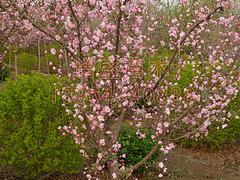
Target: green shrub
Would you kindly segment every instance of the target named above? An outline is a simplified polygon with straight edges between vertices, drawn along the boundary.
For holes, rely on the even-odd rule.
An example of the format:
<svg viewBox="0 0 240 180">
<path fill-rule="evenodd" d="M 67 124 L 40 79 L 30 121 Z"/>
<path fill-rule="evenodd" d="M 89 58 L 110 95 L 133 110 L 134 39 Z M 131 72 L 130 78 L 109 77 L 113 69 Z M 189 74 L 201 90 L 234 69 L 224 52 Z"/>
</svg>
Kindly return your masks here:
<svg viewBox="0 0 240 180">
<path fill-rule="evenodd" d="M 180 142 L 184 147 L 207 147 L 214 150 L 218 150 L 225 146 L 224 145 L 237 142 L 239 140 L 240 136 L 240 124 L 239 119 L 233 118 L 232 118 L 228 124 L 228 127 L 224 129 L 222 129 L 220 124 L 217 123 L 210 126 L 208 136 L 202 138 L 197 140 L 192 139 L 194 140 L 185 139 Z"/>
<path fill-rule="evenodd" d="M 146 136 L 144 139 L 140 139 L 136 134 L 137 130 L 133 128 L 126 125 L 124 125 L 120 134 L 119 139 L 119 143 L 121 144 L 121 148 L 117 155 L 119 159 L 121 159 L 121 155 L 126 154 L 126 158 L 124 160 L 125 166 L 128 167 L 134 165 L 143 159 L 151 150 L 156 143 L 151 140 L 151 135 L 152 135 L 151 131 L 150 131 L 146 129 L 141 129 L 141 132 L 146 134 Z M 157 152 L 153 155 L 151 159 L 149 159 L 147 163 L 139 168 L 136 172 L 138 174 L 146 173 L 147 169 L 151 166 L 150 165 L 154 163 L 157 157 L 161 154 L 159 150 L 158 152 Z"/>
<path fill-rule="evenodd" d="M 193 140 L 185 139 L 183 140 L 179 143 L 186 147 L 197 147 L 204 146 L 208 147 L 212 149 L 220 149 L 225 146 L 224 145 L 232 143 L 234 143 L 240 140 L 240 93 L 239 93 L 236 99 L 229 103 L 227 109 L 232 115 L 229 122 L 227 127 L 223 129 L 222 128 L 221 124 L 217 123 L 214 124 L 210 126 L 208 136 L 205 137 L 196 141 L 197 140 Z"/>
<path fill-rule="evenodd" d="M 200 138 L 201 139 L 184 139 L 179 142 L 182 146 L 187 147 L 205 147 L 203 146 L 213 149 L 221 149 L 224 145 L 238 141 L 240 138 L 240 119 L 237 118 L 240 117 L 240 93 L 239 93 L 236 99 L 229 103 L 229 104 L 226 110 L 232 114 L 232 116 L 228 124 L 228 127 L 224 129 L 221 128 L 222 125 L 219 123 L 215 123 L 210 126 L 208 136 Z M 181 78 L 178 82 L 178 87 L 179 87 L 181 91 L 181 96 L 183 93 L 184 88 L 188 86 L 192 81 L 193 77 L 197 74 L 196 73 L 192 71 L 192 67 L 193 66 L 190 65 L 186 66 L 186 68 L 181 71 Z"/>
<path fill-rule="evenodd" d="M 58 126 L 65 124 L 68 120 L 61 105 L 61 101 L 58 97 L 55 103 L 52 102 L 52 97 L 53 85 L 58 79 L 54 76 L 43 77 L 37 74 L 33 74 L 31 75 L 26 75 L 18 76 L 16 80 L 7 80 L 3 90 L 0 93 L 0 166 L 1 166 L 7 169 L 16 176 L 26 179 L 34 179 L 37 177 L 47 173 L 77 173 L 81 168 L 83 162 L 79 151 L 79 147 L 68 137 L 62 136 L 58 129 Z"/>
<path fill-rule="evenodd" d="M 5 81 L 7 77 L 8 78 L 10 76 L 10 72 L 8 68 L 5 66 L 1 67 L 0 65 L 0 81 Z"/>
</svg>

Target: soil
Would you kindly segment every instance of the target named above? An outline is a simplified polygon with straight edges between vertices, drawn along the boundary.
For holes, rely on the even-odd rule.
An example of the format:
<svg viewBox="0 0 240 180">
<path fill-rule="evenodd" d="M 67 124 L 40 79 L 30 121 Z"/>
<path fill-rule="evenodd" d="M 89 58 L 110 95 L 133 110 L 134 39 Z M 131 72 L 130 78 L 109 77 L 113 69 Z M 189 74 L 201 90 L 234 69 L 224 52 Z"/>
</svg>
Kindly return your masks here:
<svg viewBox="0 0 240 180">
<path fill-rule="evenodd" d="M 208 149 L 178 149 L 169 156 L 168 165 L 169 173 L 169 177 L 162 178 L 163 180 L 172 179 L 186 180 L 190 179 L 203 180 L 207 179 L 220 180 L 240 180 L 240 142 L 239 144 L 230 146 L 220 151 L 211 151 Z"/>
</svg>

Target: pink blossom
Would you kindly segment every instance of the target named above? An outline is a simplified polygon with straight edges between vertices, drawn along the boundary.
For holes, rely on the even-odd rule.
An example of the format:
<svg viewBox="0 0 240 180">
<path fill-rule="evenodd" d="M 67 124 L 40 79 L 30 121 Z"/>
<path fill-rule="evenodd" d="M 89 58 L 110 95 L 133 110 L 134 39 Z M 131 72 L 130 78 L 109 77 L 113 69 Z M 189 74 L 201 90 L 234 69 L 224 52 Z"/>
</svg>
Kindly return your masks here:
<svg viewBox="0 0 240 180">
<path fill-rule="evenodd" d="M 52 55 L 56 55 L 57 52 L 55 48 L 51 48 L 51 49 L 50 51 Z"/>
<path fill-rule="evenodd" d="M 188 0 L 180 0 L 180 3 L 184 5 L 188 3 Z"/>
</svg>

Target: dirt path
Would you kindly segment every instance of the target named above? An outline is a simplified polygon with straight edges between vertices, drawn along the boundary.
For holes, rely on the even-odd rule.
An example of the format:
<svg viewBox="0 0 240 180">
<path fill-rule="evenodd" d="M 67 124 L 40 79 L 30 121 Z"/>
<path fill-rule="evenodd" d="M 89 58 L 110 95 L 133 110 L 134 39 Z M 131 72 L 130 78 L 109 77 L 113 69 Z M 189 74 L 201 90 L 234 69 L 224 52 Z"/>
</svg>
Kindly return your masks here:
<svg viewBox="0 0 240 180">
<path fill-rule="evenodd" d="M 193 150 L 185 149 L 179 149 L 172 153 L 169 157 L 168 165 L 169 173 L 169 177 L 165 177 L 162 179 L 175 179 L 184 180 L 191 179 L 202 180 L 206 179 L 223 180 L 240 180 L 240 144 L 237 145 L 232 147 L 232 146 L 221 151 L 217 151 L 215 152 L 204 149 Z"/>
</svg>

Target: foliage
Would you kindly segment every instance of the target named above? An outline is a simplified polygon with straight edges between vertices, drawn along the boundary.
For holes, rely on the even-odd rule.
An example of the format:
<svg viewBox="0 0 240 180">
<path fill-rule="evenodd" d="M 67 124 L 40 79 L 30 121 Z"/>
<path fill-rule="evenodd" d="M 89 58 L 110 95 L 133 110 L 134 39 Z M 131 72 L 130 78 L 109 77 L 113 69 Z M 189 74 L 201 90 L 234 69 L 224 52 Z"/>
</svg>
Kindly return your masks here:
<svg viewBox="0 0 240 180">
<path fill-rule="evenodd" d="M 58 128 L 58 126 L 67 122 L 67 117 L 63 114 L 64 110 L 61 106 L 61 101 L 58 97 L 55 103 L 52 102 L 52 97 L 53 85 L 58 79 L 54 76 L 44 77 L 37 74 L 30 75 L 24 75 L 17 77 L 17 80 L 8 80 L 0 94 L 0 135 L 1 137 L 0 142 L 1 146 L 0 157 L 0 165 L 5 167 L 17 176 L 19 177 L 32 178 L 47 173 L 61 172 L 64 173 L 74 173 L 79 171 L 82 164 L 82 159 L 80 154 L 78 145 L 68 138 L 60 135 Z"/>
<path fill-rule="evenodd" d="M 6 81 L 4 80 L 10 76 L 10 72 L 8 68 L 5 67 L 7 66 L 2 66 L 4 67 L 0 67 L 0 81 Z"/>
<path fill-rule="evenodd" d="M 237 98 L 230 102 L 227 108 L 231 117 L 226 128 L 222 128 L 222 125 L 218 123 L 215 123 L 209 127 L 209 131 L 208 136 L 196 140 L 194 139 L 184 139 L 180 141 L 180 144 L 186 147 L 208 147 L 212 149 L 220 149 L 225 146 L 224 145 L 237 142 L 240 138 L 240 94 L 239 92 Z"/>
<path fill-rule="evenodd" d="M 39 63 L 39 59 L 36 55 L 31 52 L 21 52 L 22 51 L 24 51 L 24 49 L 22 49 L 18 54 L 17 52 L 17 67 L 19 72 L 22 73 L 30 73 L 35 70 L 38 70 Z M 50 62 L 55 66 L 59 65 L 59 61 L 56 57 L 49 53 L 48 53 L 43 56 L 40 57 L 40 64 L 41 72 L 52 72 L 51 67 L 48 67 Z M 15 63 L 13 59 L 12 58 L 11 63 L 12 67 L 16 66 L 15 65 L 14 63 Z M 25 49 L 25 51 L 26 51 L 29 49 Z"/>
<path fill-rule="evenodd" d="M 188 87 L 190 83 L 192 83 L 193 78 L 196 74 L 197 73 L 192 70 L 192 66 L 191 65 L 187 65 L 181 72 L 181 77 L 179 81 L 178 82 L 178 87 L 182 96 L 184 89 L 184 88 Z"/>
<path fill-rule="evenodd" d="M 157 142 L 152 141 L 151 137 L 152 133 L 151 131 L 146 129 L 147 128 L 141 128 L 141 132 L 146 134 L 146 137 L 142 139 L 136 134 L 138 130 L 127 125 L 124 125 L 121 131 L 119 138 L 119 143 L 121 144 L 121 148 L 119 152 L 118 153 L 118 157 L 119 159 L 123 159 L 126 166 L 127 167 L 135 165 L 137 163 L 143 159 L 151 150 L 156 143 Z M 148 161 L 145 165 L 141 166 L 137 171 L 136 169 L 136 173 L 141 174 L 146 172 L 150 165 L 154 163 L 156 159 L 162 153 L 158 150 Z M 126 154 L 126 158 L 121 158 L 122 154 Z"/>
<path fill-rule="evenodd" d="M 22 73 L 30 73 L 33 69 L 37 69 L 38 61 L 37 56 L 33 55 L 35 54 L 28 53 L 22 52 L 24 53 L 20 53 L 17 58 L 17 68 L 22 71 L 26 71 Z"/>
<path fill-rule="evenodd" d="M 180 141 L 180 144 L 184 147 L 195 147 L 193 148 L 202 147 L 208 147 L 214 150 L 218 150 L 225 146 L 227 144 L 233 143 L 238 141 L 240 137 L 240 126 L 239 119 L 234 118 L 230 120 L 230 121 L 227 128 L 222 129 L 221 125 L 217 124 L 217 123 L 209 127 L 209 135 L 200 139 L 184 139 Z"/>
</svg>

